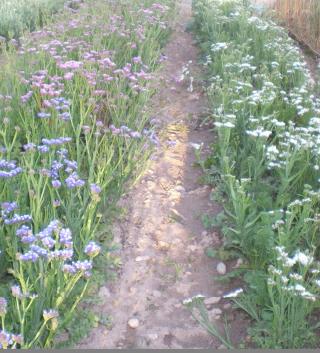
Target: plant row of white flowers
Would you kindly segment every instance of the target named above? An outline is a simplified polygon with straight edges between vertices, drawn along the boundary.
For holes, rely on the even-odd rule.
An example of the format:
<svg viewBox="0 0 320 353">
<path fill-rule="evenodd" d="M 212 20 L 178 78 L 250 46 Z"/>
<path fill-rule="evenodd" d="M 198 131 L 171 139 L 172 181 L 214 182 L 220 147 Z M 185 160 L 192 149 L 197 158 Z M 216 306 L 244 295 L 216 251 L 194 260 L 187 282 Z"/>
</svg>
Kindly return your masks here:
<svg viewBox="0 0 320 353">
<path fill-rule="evenodd" d="M 246 259 L 249 268 L 244 277 L 248 288 L 235 300 L 239 306 L 250 314 L 256 323 L 250 332 L 256 345 L 266 348 L 297 348 L 315 345 L 315 332 L 312 328 L 312 320 L 319 305 L 320 285 L 319 239 L 320 203 L 320 101 L 314 94 L 315 84 L 298 48 L 285 31 L 269 19 L 256 17 L 250 5 L 241 0 L 195 0 L 193 5 L 195 15 L 194 28 L 204 55 L 204 64 L 208 74 L 208 95 L 212 105 L 212 118 L 215 122 L 217 141 L 214 147 L 214 161 L 208 172 L 221 180 L 219 187 L 222 197 L 227 199 L 225 210 L 226 220 L 222 230 L 226 247 Z"/>
</svg>

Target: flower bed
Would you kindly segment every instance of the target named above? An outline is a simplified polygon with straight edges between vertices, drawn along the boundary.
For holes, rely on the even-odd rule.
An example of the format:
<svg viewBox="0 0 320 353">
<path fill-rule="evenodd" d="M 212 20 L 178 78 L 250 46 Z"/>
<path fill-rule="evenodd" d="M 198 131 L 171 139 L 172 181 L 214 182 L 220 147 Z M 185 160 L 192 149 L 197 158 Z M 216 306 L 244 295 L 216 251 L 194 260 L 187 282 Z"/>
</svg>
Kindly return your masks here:
<svg viewBox="0 0 320 353">
<path fill-rule="evenodd" d="M 0 347 L 23 348 L 51 347 L 58 328 L 67 324 L 85 292 L 92 274 L 95 257 L 101 252 L 107 257 L 103 243 L 98 244 L 103 227 L 109 216 L 106 212 L 122 192 L 124 183 L 139 169 L 149 156 L 151 147 L 158 143 L 144 106 L 154 91 L 150 87 L 152 73 L 161 63 L 161 47 L 168 36 L 168 21 L 172 4 L 170 0 L 158 4 L 150 0 L 110 2 L 88 0 L 77 13 L 66 9 L 56 23 L 23 39 L 18 53 L 12 48 L 5 52 L 0 77 L 0 209 L 1 213 L 0 244 Z"/>
<path fill-rule="evenodd" d="M 194 4 L 195 18 L 194 28 L 204 55 L 204 64 L 208 73 L 208 95 L 212 105 L 212 119 L 215 123 L 217 136 L 212 155 L 205 164 L 212 180 L 219 181 L 220 195 L 226 205 L 224 214 L 219 217 L 219 221 L 223 220 L 222 230 L 225 248 L 246 260 L 247 265 L 242 267 L 247 289 L 235 299 L 237 306 L 247 312 L 255 324 L 250 330 L 250 335 L 255 344 L 264 348 L 298 348 L 315 346 L 316 338 L 312 318 L 319 306 L 320 285 L 319 240 L 320 193 L 319 189 L 320 167 L 320 103 L 313 93 L 313 83 L 307 68 L 297 48 L 286 32 L 272 22 L 256 17 L 248 4 L 242 1 L 196 0 Z"/>
</svg>

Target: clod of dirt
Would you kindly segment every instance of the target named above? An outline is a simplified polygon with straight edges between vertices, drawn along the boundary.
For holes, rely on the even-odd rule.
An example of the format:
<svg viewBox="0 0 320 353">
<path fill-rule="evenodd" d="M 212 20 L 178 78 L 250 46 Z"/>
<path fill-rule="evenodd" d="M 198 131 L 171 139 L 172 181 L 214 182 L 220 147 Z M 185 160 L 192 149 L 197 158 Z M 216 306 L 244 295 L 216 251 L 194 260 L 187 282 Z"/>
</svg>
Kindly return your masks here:
<svg viewBox="0 0 320 353">
<path fill-rule="evenodd" d="M 157 245 L 160 251 L 161 250 L 168 250 L 170 248 L 170 244 L 166 242 L 162 241 L 158 241 Z"/>
<path fill-rule="evenodd" d="M 211 306 L 218 303 L 221 299 L 221 297 L 210 297 L 212 298 L 207 298 L 204 300 L 204 304 L 207 306 Z"/>
</svg>

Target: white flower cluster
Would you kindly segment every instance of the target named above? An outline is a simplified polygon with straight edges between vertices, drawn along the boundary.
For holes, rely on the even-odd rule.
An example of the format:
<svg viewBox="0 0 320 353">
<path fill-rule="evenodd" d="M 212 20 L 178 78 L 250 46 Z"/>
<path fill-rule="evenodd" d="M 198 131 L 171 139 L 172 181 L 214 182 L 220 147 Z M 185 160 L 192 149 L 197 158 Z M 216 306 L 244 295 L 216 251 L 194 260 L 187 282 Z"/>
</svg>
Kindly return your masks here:
<svg viewBox="0 0 320 353">
<path fill-rule="evenodd" d="M 277 261 L 278 260 L 280 268 L 275 268 L 273 265 L 269 266 L 269 274 L 271 275 L 268 279 L 268 286 L 277 286 L 282 290 L 300 298 L 312 301 L 316 301 L 319 297 L 320 281 L 318 278 L 312 279 L 312 275 L 318 274 L 320 271 L 318 268 L 311 268 L 311 266 L 319 267 L 319 263 L 316 262 L 313 256 L 300 250 L 296 251 L 294 255 L 290 257 L 282 245 L 275 248 L 278 255 Z M 301 265 L 303 269 L 296 267 L 296 265 Z M 299 273 L 295 271 L 301 271 Z"/>
</svg>

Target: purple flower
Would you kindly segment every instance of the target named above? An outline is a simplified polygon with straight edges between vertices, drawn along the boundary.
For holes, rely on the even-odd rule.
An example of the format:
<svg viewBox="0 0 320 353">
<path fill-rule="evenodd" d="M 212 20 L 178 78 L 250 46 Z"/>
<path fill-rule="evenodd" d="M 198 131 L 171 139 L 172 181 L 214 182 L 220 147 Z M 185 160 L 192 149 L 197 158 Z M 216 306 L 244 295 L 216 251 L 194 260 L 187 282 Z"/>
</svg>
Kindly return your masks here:
<svg viewBox="0 0 320 353">
<path fill-rule="evenodd" d="M 54 232 L 57 233 L 58 233 L 61 226 L 60 222 L 57 220 L 52 220 L 47 227 L 40 232 L 38 233 L 38 237 L 41 239 L 46 237 L 50 237 Z"/>
<path fill-rule="evenodd" d="M 25 244 L 30 244 L 34 242 L 35 242 L 36 239 L 35 236 L 31 235 L 30 236 L 26 236 L 21 238 L 21 242 Z"/>
<path fill-rule="evenodd" d="M 140 132 L 136 132 L 132 131 L 131 133 L 130 131 L 130 136 L 133 138 L 141 138 L 141 133 Z"/>
<path fill-rule="evenodd" d="M 32 251 L 30 251 L 24 254 L 19 254 L 18 256 L 18 260 L 26 262 L 36 262 L 38 260 L 39 256 L 38 254 Z"/>
<path fill-rule="evenodd" d="M 52 180 L 52 184 L 53 188 L 57 189 L 61 187 L 61 182 L 58 180 Z"/>
<path fill-rule="evenodd" d="M 72 274 L 76 274 L 77 272 L 77 270 L 75 266 L 73 265 L 68 264 L 64 264 L 62 267 L 62 271 L 65 273 Z"/>
<path fill-rule="evenodd" d="M 21 227 L 16 230 L 16 235 L 21 238 L 22 237 L 24 237 L 32 235 L 32 231 L 30 227 L 25 225 L 22 225 Z"/>
<path fill-rule="evenodd" d="M 78 69 L 84 64 L 81 62 L 76 61 L 70 60 L 72 61 L 68 61 L 64 63 L 59 64 L 59 67 L 62 69 Z"/>
<path fill-rule="evenodd" d="M 68 137 L 59 137 L 61 138 L 51 139 L 42 139 L 42 143 L 45 145 L 50 146 L 58 145 L 62 145 L 66 143 L 68 143 L 72 141 L 72 138 Z"/>
<path fill-rule="evenodd" d="M 16 209 L 18 208 L 18 206 L 16 202 L 3 202 L 1 205 L 1 215 L 4 219 L 5 218 L 12 212 Z"/>
<path fill-rule="evenodd" d="M 69 167 L 69 170 L 77 170 L 78 166 L 77 162 L 75 161 L 71 161 L 67 159 L 65 159 L 64 162 L 68 169 Z"/>
<path fill-rule="evenodd" d="M 57 153 L 59 156 L 66 158 L 68 155 L 68 150 L 64 148 L 62 148 L 58 150 Z"/>
<path fill-rule="evenodd" d="M 32 221 L 32 217 L 29 215 L 20 215 L 14 214 L 13 218 L 9 219 L 5 219 L 4 222 L 5 225 L 10 225 L 17 224 L 21 223 L 30 222 Z"/>
<path fill-rule="evenodd" d="M 94 242 L 92 241 L 90 242 L 89 242 L 87 246 L 86 246 L 84 251 L 87 256 L 93 257 L 97 256 L 100 252 L 101 251 L 101 247 Z"/>
<path fill-rule="evenodd" d="M 49 253 L 49 259 L 57 259 L 65 261 L 68 260 L 72 259 L 73 255 L 74 254 L 73 249 L 65 249 L 63 250 L 56 250 Z"/>
<path fill-rule="evenodd" d="M 54 247 L 56 243 L 56 242 L 52 237 L 48 236 L 44 237 L 42 237 L 41 240 L 42 244 L 50 249 Z"/>
<path fill-rule="evenodd" d="M 91 193 L 97 195 L 99 195 L 100 194 L 102 190 L 101 187 L 96 184 L 91 184 L 90 187 Z"/>
<path fill-rule="evenodd" d="M 48 254 L 47 250 L 46 250 L 43 248 L 37 245 L 31 245 L 30 248 L 30 250 L 34 252 L 41 257 L 46 258 L 47 258 Z"/>
<path fill-rule="evenodd" d="M 58 115 L 59 119 L 60 119 L 64 121 L 68 121 L 71 120 L 71 114 L 69 112 L 65 112 L 60 114 L 59 113 L 59 117 Z"/>
<path fill-rule="evenodd" d="M 7 301 L 4 297 L 0 297 L 0 318 L 1 316 L 5 316 L 5 315 L 7 312 Z"/>
<path fill-rule="evenodd" d="M 72 262 L 72 264 L 76 269 L 76 270 L 80 272 L 84 272 L 87 271 L 92 270 L 92 262 L 87 260 L 83 260 L 85 261 L 80 261 Z"/>
<path fill-rule="evenodd" d="M 13 344 L 12 335 L 7 332 L 3 330 L 0 330 L 0 348 L 2 349 L 6 349 L 11 345 Z"/>
<path fill-rule="evenodd" d="M 24 297 L 23 292 L 22 294 L 21 289 L 19 285 L 15 285 L 11 287 L 11 293 L 13 297 L 21 299 Z"/>
<path fill-rule="evenodd" d="M 38 151 L 41 153 L 45 153 L 49 152 L 49 147 L 44 145 L 41 145 L 37 146 Z"/>
<path fill-rule="evenodd" d="M 0 170 L 0 178 L 4 178 L 6 179 L 11 178 L 19 174 L 23 171 L 22 168 L 16 166 L 16 162 L 14 161 L 12 161 L 0 160 L 0 168 L 4 169 L 2 170 Z"/>
<path fill-rule="evenodd" d="M 66 183 L 68 188 L 71 189 L 78 187 L 80 187 L 84 186 L 85 182 L 84 180 L 81 180 L 77 174 L 78 173 L 73 172 L 65 181 Z"/>
<path fill-rule="evenodd" d="M 72 234 L 70 229 L 66 228 L 62 228 L 60 231 L 59 238 L 59 242 L 64 245 L 68 245 L 72 244 Z"/>
<path fill-rule="evenodd" d="M 29 101 L 33 94 L 33 93 L 34 92 L 30 91 L 25 94 L 26 95 L 21 96 L 21 102 L 25 104 L 26 103 Z"/>
<path fill-rule="evenodd" d="M 23 149 L 26 151 L 31 151 L 36 149 L 34 148 L 38 147 L 33 143 L 29 143 L 24 145 L 23 144 Z"/>
<path fill-rule="evenodd" d="M 142 64 L 142 60 L 140 56 L 136 57 L 133 57 L 132 59 L 135 64 Z"/>
<path fill-rule="evenodd" d="M 68 81 L 71 80 L 72 80 L 73 76 L 74 78 L 74 73 L 73 72 L 69 72 L 65 74 L 64 75 L 64 79 Z"/>
<path fill-rule="evenodd" d="M 42 119 L 49 118 L 51 117 L 51 114 L 50 113 L 40 112 L 37 114 L 37 118 L 38 117 Z"/>
<path fill-rule="evenodd" d="M 61 206 L 61 204 L 60 200 L 54 200 L 53 203 L 53 207 L 56 207 L 54 208 Z"/>
</svg>

